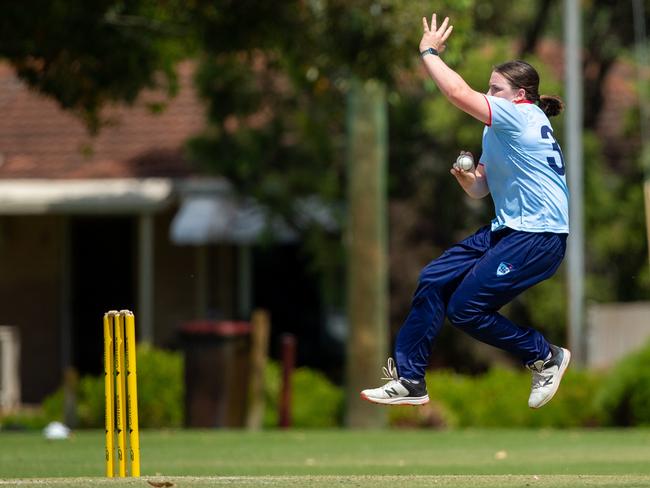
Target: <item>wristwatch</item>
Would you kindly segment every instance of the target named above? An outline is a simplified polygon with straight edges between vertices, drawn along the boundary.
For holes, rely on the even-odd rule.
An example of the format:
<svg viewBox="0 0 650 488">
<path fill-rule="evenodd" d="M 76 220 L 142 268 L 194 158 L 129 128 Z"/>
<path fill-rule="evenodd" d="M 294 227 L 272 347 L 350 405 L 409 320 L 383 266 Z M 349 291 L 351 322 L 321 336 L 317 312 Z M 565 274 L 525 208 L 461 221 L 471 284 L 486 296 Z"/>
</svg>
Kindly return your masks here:
<svg viewBox="0 0 650 488">
<path fill-rule="evenodd" d="M 429 48 L 425 50 L 419 53 L 422 58 L 429 54 L 437 56 L 439 55 L 439 53 L 436 49 L 432 48 Z"/>
</svg>

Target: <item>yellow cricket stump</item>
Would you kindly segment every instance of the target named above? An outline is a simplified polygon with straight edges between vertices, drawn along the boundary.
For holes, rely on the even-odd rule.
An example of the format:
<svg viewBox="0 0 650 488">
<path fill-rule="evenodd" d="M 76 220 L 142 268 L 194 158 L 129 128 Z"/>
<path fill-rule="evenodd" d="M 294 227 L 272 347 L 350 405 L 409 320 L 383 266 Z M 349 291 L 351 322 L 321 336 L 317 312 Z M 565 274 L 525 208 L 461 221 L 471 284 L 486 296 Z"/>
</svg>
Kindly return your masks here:
<svg viewBox="0 0 650 488">
<path fill-rule="evenodd" d="M 104 316 L 103 324 L 104 330 L 104 362 L 105 384 L 105 451 L 106 477 L 113 477 L 114 451 L 114 381 L 113 358 L 113 328 L 112 319 L 107 312 Z"/>
<path fill-rule="evenodd" d="M 127 439 L 126 432 L 127 426 L 129 431 L 129 443 L 128 450 L 130 462 L 130 476 L 140 477 L 140 462 L 137 391 L 135 324 L 134 314 L 126 309 L 121 311 L 109 311 L 104 316 L 104 346 L 106 417 L 105 421 L 106 437 L 106 477 L 115 477 L 115 445 L 114 438 L 117 434 L 117 460 L 118 476 L 123 477 L 127 476 Z"/>
<path fill-rule="evenodd" d="M 131 476 L 140 477 L 140 462 L 138 417 L 137 394 L 137 378 L 136 355 L 135 324 L 135 318 L 132 312 L 126 310 L 122 312 L 125 318 L 125 333 L 126 370 L 127 390 L 128 414 L 129 444 L 129 450 L 131 465 Z"/>
</svg>

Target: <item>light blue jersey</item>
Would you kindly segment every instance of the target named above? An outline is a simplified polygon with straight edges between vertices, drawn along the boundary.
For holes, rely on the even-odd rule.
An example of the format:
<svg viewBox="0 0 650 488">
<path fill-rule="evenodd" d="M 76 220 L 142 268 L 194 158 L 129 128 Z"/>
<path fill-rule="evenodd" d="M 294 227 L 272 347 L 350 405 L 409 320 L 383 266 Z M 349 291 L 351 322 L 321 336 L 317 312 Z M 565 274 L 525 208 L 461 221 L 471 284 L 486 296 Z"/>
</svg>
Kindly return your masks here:
<svg viewBox="0 0 650 488">
<path fill-rule="evenodd" d="M 514 103 L 498 97 L 486 96 L 491 112 L 491 122 L 484 130 L 482 143 L 483 151 L 479 162 L 484 166 L 488 185 L 494 203 L 496 216 L 492 222 L 492 231 L 506 227 L 527 232 L 569 233 L 568 198 L 564 159 L 560 148 L 554 137 L 551 125 L 547 117 L 539 107 L 531 103 Z"/>
</svg>

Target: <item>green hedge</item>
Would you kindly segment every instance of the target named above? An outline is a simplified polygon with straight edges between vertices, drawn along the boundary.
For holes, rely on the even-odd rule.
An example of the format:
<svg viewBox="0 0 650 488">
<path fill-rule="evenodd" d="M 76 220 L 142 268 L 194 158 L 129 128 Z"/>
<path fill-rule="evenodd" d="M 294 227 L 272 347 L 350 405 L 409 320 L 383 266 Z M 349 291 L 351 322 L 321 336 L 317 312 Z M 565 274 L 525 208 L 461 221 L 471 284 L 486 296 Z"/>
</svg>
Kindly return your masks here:
<svg viewBox="0 0 650 488">
<path fill-rule="evenodd" d="M 528 407 L 527 402 L 530 390 L 531 374 L 523 369 L 518 371 L 495 368 L 485 374 L 478 376 L 466 376 L 447 371 L 439 371 L 428 373 L 426 378 L 429 395 L 432 400 L 429 405 L 421 408 L 402 408 L 390 410 L 390 424 L 396 426 L 465 427 L 578 427 L 599 425 L 601 416 L 593 399 L 598 386 L 598 377 L 585 371 L 569 370 L 564 377 L 562 385 L 552 402 L 540 409 L 535 410 Z"/>
<path fill-rule="evenodd" d="M 183 354 L 140 345 L 137 352 L 139 424 L 143 428 L 182 427 L 184 419 L 184 391 Z M 340 426 L 343 412 L 343 392 L 318 371 L 307 368 L 298 368 L 293 372 L 292 425 L 299 428 L 324 428 Z M 76 390 L 76 414 L 79 428 L 102 428 L 104 424 L 104 376 L 85 376 L 79 380 Z M 40 409 L 6 415 L 0 418 L 0 428 L 41 429 L 52 420 L 63 421 L 64 392 L 62 387 L 45 399 Z M 271 360 L 265 373 L 266 387 L 266 405 L 264 427 L 278 427 L 278 404 L 281 382 L 280 366 Z"/>
<path fill-rule="evenodd" d="M 625 358 L 608 372 L 569 369 L 557 394 L 549 404 L 538 410 L 530 409 L 527 405 L 531 376 L 529 371 L 494 368 L 485 374 L 477 376 L 460 375 L 449 371 L 428 372 L 426 380 L 431 402 L 423 407 L 398 407 L 389 409 L 389 422 L 393 426 L 449 428 L 460 427 L 547 427 L 560 428 L 602 426 L 650 426 L 650 342 L 643 349 Z M 182 427 L 184 416 L 183 355 L 142 345 L 137 352 L 140 426 L 145 427 Z M 344 402 L 343 390 L 332 383 L 320 372 L 307 368 L 298 368 L 293 374 L 292 425 L 298 428 L 328 428 L 342 425 Z M 102 428 L 104 420 L 104 377 L 82 377 L 78 383 L 77 396 L 77 414 L 80 427 Z M 63 389 L 45 400 L 41 409 L 9 414 L 0 418 L 0 428 L 41 428 L 51 420 L 63 420 Z M 265 427 L 276 427 L 278 423 L 278 402 L 280 393 L 281 373 L 278 363 L 270 362 L 265 373 L 266 393 Z"/>
<path fill-rule="evenodd" d="M 138 346 L 136 355 L 138 382 L 138 405 L 139 425 L 143 428 L 182 427 L 184 418 L 184 391 L 183 358 L 181 353 L 168 351 L 143 344 Z M 78 426 L 84 428 L 99 428 L 104 426 L 105 404 L 104 376 L 84 376 L 79 381 L 76 393 Z M 44 417 L 49 420 L 63 420 L 63 389 L 60 389 L 43 402 Z"/>
<path fill-rule="evenodd" d="M 610 371 L 590 371 L 571 368 L 567 371 L 559 391 L 549 404 L 538 410 L 529 409 L 527 405 L 530 383 L 530 373 L 523 370 L 516 371 L 495 368 L 483 375 L 472 377 L 445 371 L 430 372 L 427 376 L 427 386 L 432 400 L 429 405 L 419 408 L 390 409 L 390 424 L 397 426 L 470 427 L 553 427 L 557 428 L 599 426 L 650 426 L 650 341 L 642 349 L 622 359 Z"/>
<path fill-rule="evenodd" d="M 0 430 L 41 430 L 47 425 L 50 420 L 46 416 L 41 408 L 23 408 L 18 411 L 7 412 L 0 415 Z"/>
<path fill-rule="evenodd" d="M 603 413 L 603 425 L 624 426 L 650 426 L 650 342 L 648 342 L 643 349 L 626 357 L 615 366 L 607 375 L 603 375 L 602 386 L 599 390 L 596 401 L 599 408 Z"/>
<path fill-rule="evenodd" d="M 331 382 L 320 372 L 306 367 L 302 367 L 295 370 L 292 377 L 292 426 L 299 428 L 324 428 L 340 426 L 342 422 L 343 410 L 343 390 Z M 277 362 L 272 361 L 267 364 L 265 373 L 266 393 L 266 400 L 264 422 L 264 427 L 277 427 L 279 419 L 278 404 L 281 386 L 281 370 Z"/>
</svg>

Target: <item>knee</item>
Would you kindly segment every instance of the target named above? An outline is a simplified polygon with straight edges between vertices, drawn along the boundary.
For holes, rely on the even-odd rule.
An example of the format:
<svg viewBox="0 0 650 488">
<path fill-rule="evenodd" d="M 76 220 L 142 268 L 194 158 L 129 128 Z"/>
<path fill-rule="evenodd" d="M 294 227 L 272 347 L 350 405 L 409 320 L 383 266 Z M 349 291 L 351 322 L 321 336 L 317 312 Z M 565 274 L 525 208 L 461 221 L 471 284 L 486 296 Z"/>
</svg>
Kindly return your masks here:
<svg viewBox="0 0 650 488">
<path fill-rule="evenodd" d="M 477 312 L 467 305 L 465 301 L 451 299 L 446 310 L 447 317 L 451 324 L 457 327 L 471 327 L 477 320 Z"/>
<path fill-rule="evenodd" d="M 418 279 L 417 286 L 414 296 L 415 299 L 418 299 L 439 293 L 442 287 L 442 284 L 439 279 L 435 278 L 427 267 L 421 271 Z"/>
</svg>

